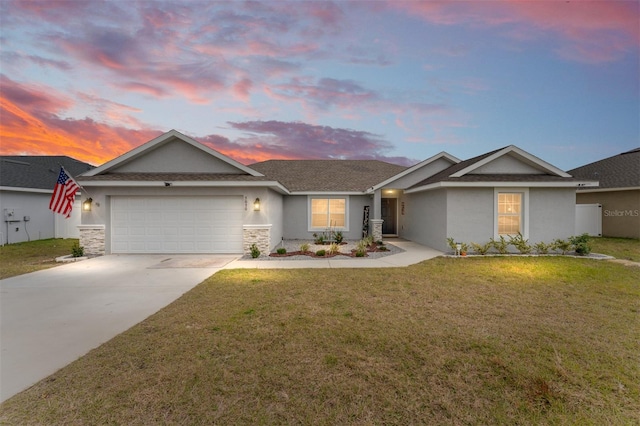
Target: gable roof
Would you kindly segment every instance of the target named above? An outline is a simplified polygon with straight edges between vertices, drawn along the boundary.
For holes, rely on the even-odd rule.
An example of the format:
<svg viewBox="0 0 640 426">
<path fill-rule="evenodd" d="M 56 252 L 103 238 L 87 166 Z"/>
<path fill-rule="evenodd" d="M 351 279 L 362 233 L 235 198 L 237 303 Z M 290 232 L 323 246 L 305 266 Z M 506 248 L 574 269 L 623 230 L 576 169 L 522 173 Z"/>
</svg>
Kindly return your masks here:
<svg viewBox="0 0 640 426">
<path fill-rule="evenodd" d="M 372 192 L 392 183 L 397 181 L 400 179 L 429 165 L 432 164 L 438 160 L 443 159 L 453 164 L 459 163 L 462 161 L 454 156 L 443 151 L 439 153 L 410 167 L 399 173 L 377 184 L 370 188 L 368 192 Z"/>
<path fill-rule="evenodd" d="M 250 167 L 260 172 L 269 178 L 278 181 L 292 192 L 301 192 L 305 193 L 316 192 L 363 192 L 375 185 L 404 171 L 408 168 L 397 165 L 376 160 L 270 160 L 253 164 Z"/>
<path fill-rule="evenodd" d="M 595 182 L 584 183 L 565 172 L 513 145 L 510 145 L 460 162 L 412 186 L 407 192 L 416 192 L 442 186 L 486 186 L 494 183 L 506 186 L 512 185 L 531 186 L 576 186 L 580 183 L 592 186 Z M 540 173 L 473 173 L 495 160 L 506 155 L 511 155 L 521 162 L 540 171 Z"/>
<path fill-rule="evenodd" d="M 244 173 L 253 176 L 262 176 L 258 172 L 249 168 L 217 151 L 212 149 L 173 129 L 142 145 L 102 165 L 84 174 L 89 177 L 110 172 L 134 160 L 139 158 L 152 151 L 159 148 L 168 143 L 175 141 L 176 139 L 188 144 L 206 154 L 226 163 Z"/>
<path fill-rule="evenodd" d="M 598 180 L 600 184 L 598 189 L 617 188 L 635 188 L 640 187 L 640 148 L 636 148 L 629 151 L 610 157 L 570 170 L 568 173 L 578 178 L 587 179 Z"/>
<path fill-rule="evenodd" d="M 58 178 L 61 165 L 75 179 L 78 175 L 94 168 L 91 164 L 79 161 L 71 157 L 65 156 L 0 156 L 0 186 L 4 189 L 10 188 L 52 191 Z"/>
</svg>

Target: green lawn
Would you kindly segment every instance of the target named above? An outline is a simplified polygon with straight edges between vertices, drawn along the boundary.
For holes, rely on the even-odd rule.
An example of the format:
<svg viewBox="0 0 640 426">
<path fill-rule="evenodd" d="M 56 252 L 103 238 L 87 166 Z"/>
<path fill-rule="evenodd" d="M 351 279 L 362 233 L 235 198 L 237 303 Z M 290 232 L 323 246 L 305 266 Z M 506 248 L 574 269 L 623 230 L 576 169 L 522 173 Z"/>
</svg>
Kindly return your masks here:
<svg viewBox="0 0 640 426">
<path fill-rule="evenodd" d="M 57 257 L 71 254 L 71 249 L 73 244 L 78 242 L 78 239 L 48 239 L 29 242 L 11 244 L 0 247 L 0 279 L 8 278 L 14 276 L 49 268 L 60 264 L 55 262 L 55 258 Z"/>
<path fill-rule="evenodd" d="M 492 258 L 439 258 L 403 269 L 225 270 L 213 276 L 169 306 L 0 406 L 0 423 L 7 424 L 378 424 L 640 424 L 640 304 L 640 268 L 605 261 L 556 257 L 528 258 Z"/>
<path fill-rule="evenodd" d="M 620 238 L 612 238 L 602 237 L 600 238 L 592 238 L 590 241 L 592 246 L 593 252 L 597 253 L 606 254 L 621 259 L 632 260 L 630 261 L 640 262 L 640 240 L 636 239 Z"/>
</svg>

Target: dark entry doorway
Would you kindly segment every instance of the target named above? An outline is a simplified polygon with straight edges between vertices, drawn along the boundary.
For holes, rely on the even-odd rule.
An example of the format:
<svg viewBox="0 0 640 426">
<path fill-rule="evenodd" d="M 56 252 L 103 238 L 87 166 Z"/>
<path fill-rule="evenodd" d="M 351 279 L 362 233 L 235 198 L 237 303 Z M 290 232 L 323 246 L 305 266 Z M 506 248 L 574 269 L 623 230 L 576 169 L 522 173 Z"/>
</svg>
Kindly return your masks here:
<svg viewBox="0 0 640 426">
<path fill-rule="evenodd" d="M 383 219 L 382 230 L 383 235 L 397 235 L 397 198 L 381 198 L 381 218 Z"/>
</svg>

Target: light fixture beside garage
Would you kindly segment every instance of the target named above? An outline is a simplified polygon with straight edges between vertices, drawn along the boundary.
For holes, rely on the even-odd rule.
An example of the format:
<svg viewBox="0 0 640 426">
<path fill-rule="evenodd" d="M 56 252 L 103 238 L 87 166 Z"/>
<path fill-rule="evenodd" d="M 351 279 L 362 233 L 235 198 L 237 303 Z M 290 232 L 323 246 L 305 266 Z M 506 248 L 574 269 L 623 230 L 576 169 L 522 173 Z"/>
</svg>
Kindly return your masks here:
<svg viewBox="0 0 640 426">
<path fill-rule="evenodd" d="M 91 211 L 92 205 L 92 198 L 88 197 L 82 204 L 82 210 L 85 211 Z"/>
<path fill-rule="evenodd" d="M 253 204 L 254 208 L 254 211 L 260 211 L 260 199 L 258 198 L 256 198 Z"/>
</svg>

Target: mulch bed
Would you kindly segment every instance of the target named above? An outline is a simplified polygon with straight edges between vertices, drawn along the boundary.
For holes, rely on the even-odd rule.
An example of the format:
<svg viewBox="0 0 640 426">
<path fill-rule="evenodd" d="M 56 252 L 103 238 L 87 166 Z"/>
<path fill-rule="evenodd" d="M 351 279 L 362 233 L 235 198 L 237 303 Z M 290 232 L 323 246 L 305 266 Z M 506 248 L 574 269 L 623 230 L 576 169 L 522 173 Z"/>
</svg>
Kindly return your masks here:
<svg viewBox="0 0 640 426">
<path fill-rule="evenodd" d="M 316 252 L 310 251 L 293 251 L 282 254 L 274 253 L 270 253 L 268 257 L 287 257 L 298 256 L 302 255 L 311 257 L 316 258 L 332 258 L 338 256 L 342 256 L 356 258 L 356 250 L 353 250 L 349 253 L 344 253 L 340 252 L 336 253 L 329 253 L 328 251 L 322 256 L 316 254 Z M 379 246 L 375 243 L 367 247 L 367 250 L 364 257 L 368 256 L 368 253 L 377 252 L 385 252 L 390 251 L 386 247 L 382 249 L 383 246 Z"/>
</svg>

